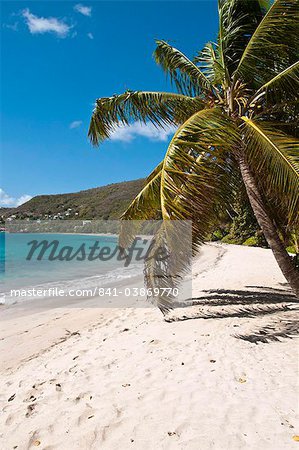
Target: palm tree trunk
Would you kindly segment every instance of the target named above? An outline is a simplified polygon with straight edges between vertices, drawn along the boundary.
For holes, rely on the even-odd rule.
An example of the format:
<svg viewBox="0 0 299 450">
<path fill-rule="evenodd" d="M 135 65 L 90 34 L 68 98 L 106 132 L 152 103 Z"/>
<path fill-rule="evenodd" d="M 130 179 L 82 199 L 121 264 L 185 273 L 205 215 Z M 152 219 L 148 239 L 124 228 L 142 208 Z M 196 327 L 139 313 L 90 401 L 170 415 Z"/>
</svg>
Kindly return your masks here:
<svg viewBox="0 0 299 450">
<path fill-rule="evenodd" d="M 282 272 L 296 296 L 299 298 L 299 272 L 295 267 L 291 258 L 285 248 L 271 219 L 268 214 L 261 196 L 258 187 L 247 163 L 244 157 L 242 155 L 239 159 L 239 165 L 241 173 L 252 208 L 258 223 L 267 241 Z"/>
</svg>

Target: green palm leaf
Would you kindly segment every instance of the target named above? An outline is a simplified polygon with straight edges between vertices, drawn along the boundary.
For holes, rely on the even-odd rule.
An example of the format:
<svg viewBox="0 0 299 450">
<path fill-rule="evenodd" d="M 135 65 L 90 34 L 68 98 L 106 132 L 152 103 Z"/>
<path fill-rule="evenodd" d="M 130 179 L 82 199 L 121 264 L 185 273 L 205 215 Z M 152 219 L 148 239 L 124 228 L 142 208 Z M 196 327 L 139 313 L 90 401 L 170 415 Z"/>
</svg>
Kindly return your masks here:
<svg viewBox="0 0 299 450">
<path fill-rule="evenodd" d="M 220 21 L 218 42 L 223 66 L 227 72 L 228 78 L 236 68 L 249 41 L 268 8 L 268 1 L 250 0 L 218 0 L 219 22 Z"/>
<path fill-rule="evenodd" d="M 275 200 L 276 199 L 285 204 L 289 215 L 288 220 L 290 224 L 298 221 L 299 201 L 299 140 L 287 135 L 267 124 L 254 121 L 243 116 L 242 118 L 245 124 L 245 153 L 248 161 L 253 169 L 257 180 L 263 187 L 263 192 L 268 192 L 268 196 Z"/>
<path fill-rule="evenodd" d="M 240 144 L 238 131 L 231 120 L 218 109 L 209 109 L 197 113 L 187 120 L 175 134 L 168 148 L 163 164 L 161 178 L 161 207 L 163 219 L 194 220 L 195 228 L 194 243 L 201 242 L 209 231 L 209 225 L 213 224 L 215 220 L 214 200 L 219 199 L 219 204 L 226 205 L 231 198 L 227 189 L 231 172 L 232 162 L 230 154 L 232 149 Z M 225 184 L 220 183 L 225 177 Z"/>
<path fill-rule="evenodd" d="M 265 97 L 266 101 L 266 105 L 272 105 L 276 106 L 283 103 L 285 105 L 286 101 L 290 102 L 291 101 L 298 100 L 299 92 L 299 61 L 298 61 L 292 65 L 284 70 L 262 86 L 259 90 L 255 93 L 254 98 L 251 103 L 251 106 L 257 102 L 261 102 Z"/>
<path fill-rule="evenodd" d="M 243 81 L 252 83 L 254 87 L 259 88 L 298 60 L 299 48 L 299 35 L 298 31 L 299 25 L 299 0 L 276 0 L 257 28 L 250 40 L 244 52 L 234 75 L 235 79 L 241 77 Z"/>
<path fill-rule="evenodd" d="M 129 206 L 126 211 L 122 214 L 121 219 L 126 220 L 148 220 L 155 217 L 156 213 L 160 208 L 160 192 L 161 172 L 163 165 L 163 160 L 152 172 L 147 178 L 145 185 L 138 195 L 134 199 Z"/>
<path fill-rule="evenodd" d="M 299 115 L 299 99 L 295 100 L 297 101 L 291 102 L 289 101 L 274 105 L 270 105 L 269 109 L 268 114 L 262 114 L 263 119 L 269 120 L 271 117 L 271 123 L 276 127 L 280 129 L 287 134 L 295 137 L 299 139 L 299 123 L 298 119 Z"/>
<path fill-rule="evenodd" d="M 198 98 L 194 98 L 174 93 L 129 91 L 122 94 L 96 100 L 95 108 L 92 115 L 88 135 L 93 145 L 97 145 L 106 138 L 109 138 L 118 125 L 127 125 L 134 121 L 139 121 L 145 123 L 148 121 L 159 127 L 164 127 L 173 124 L 178 124 L 182 123 L 195 112 L 203 108 L 204 104 L 202 100 Z"/>
<path fill-rule="evenodd" d="M 127 209 L 122 215 L 121 230 L 120 229 L 119 240 L 120 246 L 127 249 L 142 226 L 142 222 L 153 219 L 159 218 L 158 213 L 161 208 L 160 195 L 161 173 L 163 162 L 161 162 L 152 172 L 148 177 L 143 188 L 137 196 L 136 196 Z"/>
<path fill-rule="evenodd" d="M 224 81 L 225 76 L 224 69 L 219 53 L 219 49 L 217 45 L 210 42 L 206 44 L 206 45 L 200 53 L 194 58 L 194 62 L 199 66 L 201 70 L 208 79 L 215 85 L 224 85 L 225 79 Z"/>
<path fill-rule="evenodd" d="M 171 80 L 175 85 L 178 91 L 183 94 L 194 96 L 198 96 L 207 92 L 215 92 L 216 89 L 211 82 L 192 61 L 187 58 L 182 52 L 168 44 L 167 42 L 158 40 L 156 41 L 157 45 L 154 55 L 156 61 L 163 69 L 166 73 L 170 75 Z"/>
</svg>

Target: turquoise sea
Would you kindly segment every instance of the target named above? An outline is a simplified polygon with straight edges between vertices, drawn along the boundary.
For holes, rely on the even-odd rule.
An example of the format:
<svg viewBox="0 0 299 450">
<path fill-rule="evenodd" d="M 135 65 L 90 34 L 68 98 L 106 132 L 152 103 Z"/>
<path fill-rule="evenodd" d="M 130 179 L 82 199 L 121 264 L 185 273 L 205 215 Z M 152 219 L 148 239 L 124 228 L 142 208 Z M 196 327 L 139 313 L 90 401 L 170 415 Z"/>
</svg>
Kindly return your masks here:
<svg viewBox="0 0 299 450">
<path fill-rule="evenodd" d="M 111 285 L 115 283 L 141 274 L 143 269 L 142 263 L 132 259 L 128 267 L 124 267 L 124 261 L 118 260 L 118 242 L 117 237 L 108 235 L 59 234 L 49 233 L 45 234 L 33 233 L 0 233 L 0 256 L 1 288 L 1 296 L 7 298 L 9 291 L 16 289 L 28 289 L 34 287 L 42 288 L 57 287 L 64 289 L 83 289 Z M 38 244 L 44 241 L 48 243 L 58 242 L 55 252 L 51 254 L 55 244 L 53 244 L 46 250 L 42 258 L 38 261 L 39 248 L 34 251 L 31 260 L 27 259 L 33 244 L 34 239 Z M 96 257 L 100 250 L 94 252 L 92 260 L 87 259 L 95 245 L 100 249 L 105 248 L 104 254 L 108 255 L 104 261 Z M 116 256 L 109 257 L 114 252 Z M 77 253 L 77 257 L 72 257 Z M 60 259 L 56 258 L 60 254 Z"/>
</svg>

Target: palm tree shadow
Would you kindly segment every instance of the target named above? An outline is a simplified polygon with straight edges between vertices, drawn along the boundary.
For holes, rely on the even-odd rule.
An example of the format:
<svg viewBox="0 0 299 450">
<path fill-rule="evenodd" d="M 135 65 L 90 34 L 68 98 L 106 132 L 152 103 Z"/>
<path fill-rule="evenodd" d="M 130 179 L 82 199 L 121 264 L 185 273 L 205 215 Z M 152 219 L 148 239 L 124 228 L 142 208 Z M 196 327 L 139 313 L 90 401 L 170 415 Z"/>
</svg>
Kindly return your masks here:
<svg viewBox="0 0 299 450">
<path fill-rule="evenodd" d="M 234 335 L 234 337 L 254 343 L 265 343 L 279 340 L 282 338 L 292 338 L 299 334 L 299 321 L 297 312 L 299 308 L 298 300 L 290 292 L 283 289 L 266 288 L 259 286 L 250 286 L 256 290 L 229 290 L 223 289 L 209 290 L 202 291 L 205 295 L 200 297 L 187 299 L 184 303 L 178 304 L 173 312 L 168 314 L 164 319 L 169 322 L 196 319 L 202 319 L 247 318 L 256 319 L 254 322 L 255 327 L 253 331 L 247 331 L 243 334 Z"/>
<path fill-rule="evenodd" d="M 289 317 L 279 317 L 271 321 L 265 326 L 260 327 L 249 333 L 235 335 L 236 338 L 244 340 L 255 344 L 262 343 L 267 343 L 287 338 L 291 339 L 295 337 L 299 334 L 299 325 L 298 314 L 296 318 L 294 315 Z"/>
</svg>

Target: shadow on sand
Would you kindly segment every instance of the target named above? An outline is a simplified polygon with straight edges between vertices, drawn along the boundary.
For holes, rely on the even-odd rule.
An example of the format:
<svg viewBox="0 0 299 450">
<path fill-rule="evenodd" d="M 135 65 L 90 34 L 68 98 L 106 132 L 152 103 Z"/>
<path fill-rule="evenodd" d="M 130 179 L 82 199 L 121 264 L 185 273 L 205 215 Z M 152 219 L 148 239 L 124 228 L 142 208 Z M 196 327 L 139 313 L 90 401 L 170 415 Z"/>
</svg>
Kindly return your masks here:
<svg viewBox="0 0 299 450">
<path fill-rule="evenodd" d="M 298 299 L 291 292 L 284 289 L 279 289 L 257 286 L 247 286 L 252 290 L 225 290 L 223 289 L 202 291 L 204 295 L 200 297 L 189 299 L 175 308 L 174 312 L 165 317 L 165 320 L 169 322 L 196 319 L 205 319 L 246 318 L 255 319 L 252 324 L 252 330 L 234 336 L 239 339 L 245 340 L 257 344 L 280 340 L 284 338 L 292 338 L 299 335 L 299 319 L 298 315 L 299 305 Z"/>
</svg>

